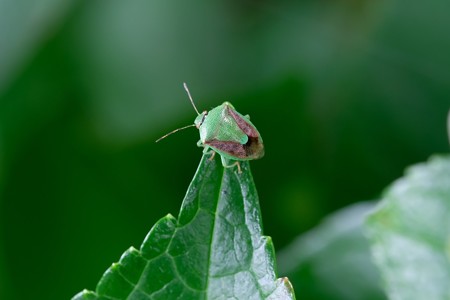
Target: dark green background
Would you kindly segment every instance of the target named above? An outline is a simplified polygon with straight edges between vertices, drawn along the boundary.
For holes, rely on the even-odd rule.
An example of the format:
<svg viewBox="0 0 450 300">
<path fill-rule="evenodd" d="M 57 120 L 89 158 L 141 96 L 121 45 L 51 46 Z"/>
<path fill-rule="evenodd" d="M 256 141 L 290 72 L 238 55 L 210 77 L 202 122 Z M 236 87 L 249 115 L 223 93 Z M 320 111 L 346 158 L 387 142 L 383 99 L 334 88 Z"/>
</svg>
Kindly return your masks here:
<svg viewBox="0 0 450 300">
<path fill-rule="evenodd" d="M 450 4 L 447 0 L 337 1 L 212 1 L 94 0 L 88 1 L 50 0 L 34 1 L 0 0 L 0 299 L 67 299 L 83 288 L 93 289 L 104 270 L 130 245 L 138 246 L 154 222 L 168 213 L 176 214 L 201 156 L 201 149 L 197 148 L 198 132 L 190 128 L 155 145 L 156 139 L 171 130 L 193 122 L 195 114 L 182 87 L 186 80 L 200 110 L 210 109 L 226 100 L 232 102 L 240 113 L 249 114 L 263 136 L 267 153 L 264 159 L 250 163 L 259 193 L 266 234 L 272 236 L 276 247 L 281 248 L 298 235 L 317 224 L 322 217 L 339 208 L 357 201 L 376 198 L 385 186 L 400 176 L 407 165 L 427 159 L 432 153 L 449 151 L 445 127 L 450 95 Z"/>
</svg>

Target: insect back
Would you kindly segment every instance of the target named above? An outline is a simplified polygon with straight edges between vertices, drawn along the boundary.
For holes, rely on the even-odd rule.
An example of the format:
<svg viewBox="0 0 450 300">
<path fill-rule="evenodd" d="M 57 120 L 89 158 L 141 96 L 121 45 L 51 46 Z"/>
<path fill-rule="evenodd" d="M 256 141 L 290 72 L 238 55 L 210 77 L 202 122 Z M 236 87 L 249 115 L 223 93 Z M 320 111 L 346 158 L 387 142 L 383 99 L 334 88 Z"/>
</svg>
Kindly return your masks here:
<svg viewBox="0 0 450 300">
<path fill-rule="evenodd" d="M 200 132 L 200 140 L 198 145 L 205 147 L 204 153 L 210 149 L 221 155 L 222 160 L 222 164 L 226 167 L 237 165 L 240 170 L 238 162 L 230 165 L 229 160 L 242 161 L 262 158 L 264 154 L 264 148 L 261 136 L 256 128 L 251 122 L 249 116 L 244 116 L 235 110 L 234 106 L 228 102 L 224 102 L 223 104 L 213 109 L 208 112 L 204 112 L 196 118 L 195 124 Z"/>
<path fill-rule="evenodd" d="M 262 138 L 255 126 L 252 123 L 249 116 L 244 116 L 235 110 L 234 106 L 230 102 L 225 102 L 221 105 L 214 108 L 209 111 L 204 111 L 200 114 L 197 109 L 185 83 L 184 87 L 194 108 L 198 115 L 193 124 L 175 130 L 158 139 L 157 142 L 171 134 L 183 129 L 194 126 L 199 129 L 200 139 L 196 145 L 204 148 L 203 153 L 208 153 L 212 150 L 212 159 L 216 153 L 220 154 L 223 167 L 230 167 L 237 166 L 240 174 L 241 171 L 239 161 L 253 160 L 264 157 L 264 147 Z"/>
</svg>

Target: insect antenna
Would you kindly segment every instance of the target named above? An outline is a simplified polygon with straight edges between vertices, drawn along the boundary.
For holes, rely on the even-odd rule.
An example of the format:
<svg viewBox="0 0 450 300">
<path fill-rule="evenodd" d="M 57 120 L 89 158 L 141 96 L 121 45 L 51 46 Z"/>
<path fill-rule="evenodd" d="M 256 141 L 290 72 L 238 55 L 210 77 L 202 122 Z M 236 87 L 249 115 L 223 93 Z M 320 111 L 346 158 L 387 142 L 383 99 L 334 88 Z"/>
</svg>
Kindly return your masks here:
<svg viewBox="0 0 450 300">
<path fill-rule="evenodd" d="M 184 89 L 185 89 L 192 104 L 194 108 L 198 115 L 200 115 L 199 111 L 198 110 L 196 107 L 192 98 L 189 90 L 186 84 L 187 83 L 183 83 Z"/>
<path fill-rule="evenodd" d="M 194 127 L 197 125 L 193 124 L 190 124 L 192 125 L 183 126 L 185 127 L 178 128 L 166 134 L 155 141 L 156 143 L 172 134 L 176 132 L 190 127 Z"/>
</svg>

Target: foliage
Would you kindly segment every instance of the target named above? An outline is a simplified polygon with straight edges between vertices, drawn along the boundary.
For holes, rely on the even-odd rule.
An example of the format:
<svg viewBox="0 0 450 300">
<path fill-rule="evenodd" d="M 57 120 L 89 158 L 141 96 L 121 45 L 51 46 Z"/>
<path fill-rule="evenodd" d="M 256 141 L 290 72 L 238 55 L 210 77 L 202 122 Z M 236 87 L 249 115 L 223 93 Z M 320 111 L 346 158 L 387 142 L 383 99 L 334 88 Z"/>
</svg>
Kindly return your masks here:
<svg viewBox="0 0 450 300">
<path fill-rule="evenodd" d="M 73 300 L 90 299 L 221 299 L 225 298 L 242 299 L 295 299 L 292 288 L 287 278 L 276 280 L 276 268 L 273 245 L 271 239 L 262 235 L 262 224 L 257 193 L 253 181 L 248 162 L 241 162 L 243 173 L 238 175 L 236 168 L 224 168 L 214 160 L 209 160 L 209 155 L 204 155 L 184 199 L 178 220 L 169 215 L 159 220 L 151 230 L 139 250 L 131 248 L 124 253 L 119 262 L 112 265 L 101 278 L 95 293 L 84 291 L 75 296 Z"/>
<path fill-rule="evenodd" d="M 336 1 L 223 1 L 57 0 L 33 1 L 0 0 L 0 299 L 68 299 L 84 287 L 94 287 L 100 275 L 127 245 L 140 245 L 150 226 L 168 212 L 176 212 L 202 151 L 195 146 L 198 131 L 187 130 L 155 146 L 154 140 L 171 129 L 192 124 L 195 114 L 182 87 L 186 81 L 200 110 L 209 109 L 230 100 L 239 112 L 250 115 L 264 138 L 267 153 L 263 160 L 250 163 L 261 199 L 264 228 L 280 250 L 297 236 L 312 229 L 326 216 L 357 201 L 380 198 L 380 191 L 401 175 L 405 167 L 425 160 L 433 154 L 449 151 L 444 126 L 450 98 L 450 44 L 446 38 L 450 24 L 448 0 Z M 322 285 L 324 277 L 309 276 L 310 287 Z M 336 248 L 332 258 L 345 257 L 348 248 Z"/>
<path fill-rule="evenodd" d="M 364 221 L 367 215 L 374 207 L 377 202 L 360 202 L 340 210 L 328 216 L 315 228 L 300 236 L 292 243 L 280 251 L 277 255 L 280 273 L 289 278 L 299 295 L 299 299 L 322 300 L 332 299 L 339 300 L 357 300 L 361 299 L 372 300 L 379 300 L 386 299 L 381 283 L 379 272 L 371 260 L 370 245 L 364 234 Z"/>
<path fill-rule="evenodd" d="M 450 293 L 450 193 L 450 156 L 434 156 L 429 162 L 417 165 L 409 168 L 407 174 L 388 188 L 381 203 L 368 219 L 367 223 L 375 261 L 381 272 L 390 299 L 450 299 Z"/>
</svg>

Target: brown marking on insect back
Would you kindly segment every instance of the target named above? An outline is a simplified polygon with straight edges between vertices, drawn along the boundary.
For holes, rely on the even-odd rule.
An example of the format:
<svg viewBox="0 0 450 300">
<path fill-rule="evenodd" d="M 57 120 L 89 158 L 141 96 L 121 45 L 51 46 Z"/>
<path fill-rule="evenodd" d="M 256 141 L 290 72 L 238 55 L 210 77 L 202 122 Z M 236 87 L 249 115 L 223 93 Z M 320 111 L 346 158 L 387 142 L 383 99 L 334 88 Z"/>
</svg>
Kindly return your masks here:
<svg viewBox="0 0 450 300">
<path fill-rule="evenodd" d="M 244 159 L 247 157 L 246 152 L 243 145 L 239 143 L 230 141 L 224 141 L 212 140 L 204 143 L 219 150 L 229 154 L 237 158 Z"/>
<path fill-rule="evenodd" d="M 228 113 L 233 117 L 236 122 L 238 126 L 247 136 L 252 137 L 258 137 L 259 135 L 258 131 L 252 126 L 248 123 L 248 120 L 243 119 L 240 115 L 235 112 L 236 111 L 228 106 L 227 107 L 227 113 Z"/>
<path fill-rule="evenodd" d="M 204 143 L 223 152 L 225 152 L 237 158 L 235 159 L 245 160 L 258 159 L 264 157 L 264 147 L 259 138 L 257 137 L 249 137 L 249 138 L 246 144 L 241 144 L 236 142 L 228 141 L 224 141 L 212 140 Z"/>
</svg>

